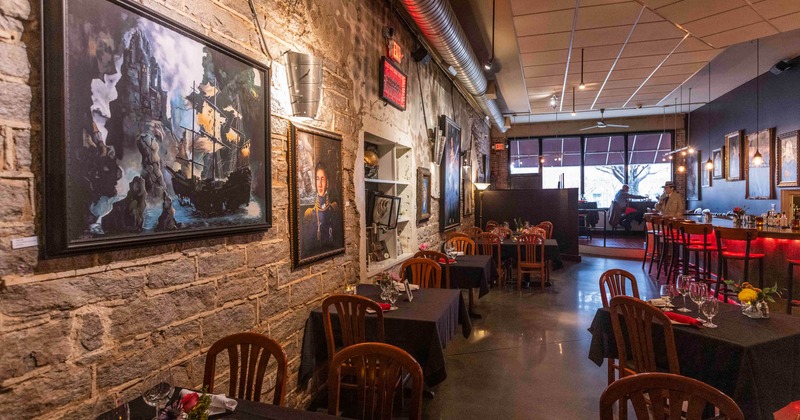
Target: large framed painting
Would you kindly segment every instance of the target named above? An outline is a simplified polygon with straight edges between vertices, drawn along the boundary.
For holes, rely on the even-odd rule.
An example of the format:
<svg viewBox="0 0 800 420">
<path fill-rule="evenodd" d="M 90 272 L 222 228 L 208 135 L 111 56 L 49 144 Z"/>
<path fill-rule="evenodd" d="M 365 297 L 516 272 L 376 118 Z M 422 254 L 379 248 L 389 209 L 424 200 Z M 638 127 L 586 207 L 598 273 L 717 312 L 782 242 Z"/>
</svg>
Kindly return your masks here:
<svg viewBox="0 0 800 420">
<path fill-rule="evenodd" d="M 744 160 L 742 155 L 744 131 L 742 130 L 730 133 L 725 136 L 725 157 L 726 181 L 738 181 L 743 180 L 744 166 Z"/>
<path fill-rule="evenodd" d="M 461 169 L 460 149 L 461 141 L 461 127 L 445 116 L 440 116 L 440 127 L 443 133 L 444 156 L 440 169 L 440 183 L 441 187 L 440 198 L 440 231 L 446 231 L 452 229 L 460 225 L 461 219 L 460 209 Z"/>
<path fill-rule="evenodd" d="M 291 122 L 289 129 L 289 208 L 290 230 L 292 238 L 292 265 L 296 267 L 307 264 L 345 252 L 343 208 L 343 190 L 341 136 L 326 131 Z"/>
<path fill-rule="evenodd" d="M 431 210 L 431 172 L 426 168 L 418 168 L 417 177 L 417 222 L 420 223 L 429 219 Z"/>
<path fill-rule="evenodd" d="M 784 133 L 777 136 L 776 165 L 777 163 L 777 186 L 782 187 L 798 186 L 798 172 L 800 172 L 798 168 L 798 131 L 791 131 L 793 132 Z"/>
<path fill-rule="evenodd" d="M 700 174 L 701 172 L 701 186 L 704 187 L 712 187 L 713 170 L 706 169 L 704 164 L 703 164 L 701 160 Z"/>
<path fill-rule="evenodd" d="M 712 150 L 712 158 L 713 166 L 712 175 L 713 179 L 721 179 L 725 177 L 724 165 L 725 159 L 723 158 L 725 149 L 724 146 L 721 148 Z"/>
<path fill-rule="evenodd" d="M 474 188 L 472 178 L 471 168 L 465 165 L 463 176 L 463 196 L 464 198 L 463 215 L 466 216 L 472 215 L 474 211 Z"/>
<path fill-rule="evenodd" d="M 270 70 L 261 64 L 134 2 L 119 0 L 43 0 L 44 148 L 43 236 L 44 258 L 266 230 L 271 224 L 271 178 L 269 110 Z"/>
<path fill-rule="evenodd" d="M 771 199 L 775 198 L 774 182 L 774 172 L 775 166 L 772 151 L 774 150 L 775 134 L 775 128 L 763 129 L 757 133 L 751 133 L 747 135 L 747 145 L 748 155 L 746 170 L 746 199 Z M 758 166 L 753 165 L 753 158 L 757 150 L 762 155 L 763 163 Z"/>
<path fill-rule="evenodd" d="M 696 149 L 696 153 L 689 153 L 686 157 L 686 180 L 687 184 L 686 195 L 686 200 L 700 200 L 700 192 L 699 184 L 700 168 L 699 164 L 701 160 L 700 157 L 701 151 Z"/>
</svg>

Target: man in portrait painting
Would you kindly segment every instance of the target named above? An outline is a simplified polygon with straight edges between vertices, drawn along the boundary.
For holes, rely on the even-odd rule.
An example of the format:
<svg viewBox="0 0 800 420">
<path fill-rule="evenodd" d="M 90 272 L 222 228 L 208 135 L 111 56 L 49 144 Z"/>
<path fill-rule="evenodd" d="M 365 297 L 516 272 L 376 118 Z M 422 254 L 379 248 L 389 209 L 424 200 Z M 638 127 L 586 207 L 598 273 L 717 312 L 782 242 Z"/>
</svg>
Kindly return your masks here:
<svg viewBox="0 0 800 420">
<path fill-rule="evenodd" d="M 796 137 L 789 137 L 787 138 L 781 139 L 781 179 L 787 181 L 796 181 L 798 177 L 797 170 L 797 152 L 795 149 L 795 145 Z"/>
<path fill-rule="evenodd" d="M 314 168 L 316 191 L 316 197 L 313 205 L 305 210 L 302 221 L 303 250 L 305 255 L 316 254 L 337 248 L 341 242 L 342 232 L 340 232 L 341 222 L 341 212 L 337 198 L 332 195 L 329 189 L 330 174 L 324 162 L 318 162 Z"/>
<path fill-rule="evenodd" d="M 714 167 L 713 171 L 715 176 L 722 176 L 722 156 L 721 151 L 714 151 L 713 153 L 712 151 L 713 157 L 713 163 Z"/>
<path fill-rule="evenodd" d="M 732 178 L 738 178 L 740 175 L 740 160 L 739 145 L 737 141 L 732 141 L 729 146 L 730 150 L 729 155 L 730 156 L 729 163 L 729 173 Z"/>
<path fill-rule="evenodd" d="M 424 215 L 429 213 L 428 203 L 429 203 L 428 197 L 430 193 L 429 178 L 423 178 L 421 184 L 421 213 Z"/>
<path fill-rule="evenodd" d="M 459 154 L 458 150 L 460 146 L 458 139 L 456 137 L 457 130 L 449 130 L 446 146 L 446 159 L 445 163 L 447 172 L 446 177 L 446 201 L 445 206 L 446 224 L 450 225 L 458 222 L 459 202 L 459 161 L 458 163 Z"/>
</svg>

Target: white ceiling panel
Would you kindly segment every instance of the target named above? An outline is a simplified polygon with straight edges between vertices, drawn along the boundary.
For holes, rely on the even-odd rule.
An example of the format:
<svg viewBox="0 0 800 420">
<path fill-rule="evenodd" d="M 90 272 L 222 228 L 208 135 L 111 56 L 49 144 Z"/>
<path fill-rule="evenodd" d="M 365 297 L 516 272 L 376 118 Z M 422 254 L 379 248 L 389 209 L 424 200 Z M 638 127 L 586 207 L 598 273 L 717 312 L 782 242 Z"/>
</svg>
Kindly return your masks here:
<svg viewBox="0 0 800 420">
<path fill-rule="evenodd" d="M 518 16 L 513 17 L 515 27 L 519 36 L 539 35 L 543 34 L 559 32 L 570 32 L 572 29 L 572 25 L 574 10 L 570 9 L 560 11 Z"/>
<path fill-rule="evenodd" d="M 753 4 L 753 7 L 760 15 L 766 19 L 772 19 L 794 13 L 800 12 L 800 1 L 794 0 L 766 0 Z"/>
<path fill-rule="evenodd" d="M 800 13 L 792 13 L 794 14 L 787 15 L 777 18 L 773 19 L 772 22 L 780 31 L 785 32 L 793 30 L 800 28 Z"/>
<path fill-rule="evenodd" d="M 710 16 L 684 24 L 682 26 L 693 35 L 700 38 L 711 35 L 743 27 L 758 22 L 762 20 L 754 10 L 748 6 L 744 6 L 722 13 Z"/>
<path fill-rule="evenodd" d="M 682 1 L 656 8 L 655 11 L 666 19 L 681 25 L 686 23 L 700 20 L 711 16 L 718 15 L 737 8 L 746 7 L 750 7 L 742 0 L 684 0 Z"/>
<path fill-rule="evenodd" d="M 703 40 L 714 46 L 719 48 L 728 46 L 751 40 L 754 38 L 759 38 L 773 35 L 778 33 L 770 23 L 764 21 L 760 21 L 753 24 L 742 27 L 738 27 L 734 29 L 704 37 Z"/>
</svg>

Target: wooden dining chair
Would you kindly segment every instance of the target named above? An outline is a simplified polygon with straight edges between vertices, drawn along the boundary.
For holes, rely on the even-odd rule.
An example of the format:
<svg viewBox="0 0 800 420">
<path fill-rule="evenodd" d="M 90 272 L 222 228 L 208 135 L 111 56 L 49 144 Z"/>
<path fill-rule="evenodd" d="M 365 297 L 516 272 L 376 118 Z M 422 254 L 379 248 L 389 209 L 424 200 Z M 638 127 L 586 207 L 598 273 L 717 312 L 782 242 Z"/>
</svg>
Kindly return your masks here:
<svg viewBox="0 0 800 420">
<path fill-rule="evenodd" d="M 639 298 L 639 294 L 637 282 L 634 275 L 627 271 L 620 269 L 611 269 L 603 273 L 600 277 L 599 283 L 602 305 L 605 309 L 609 307 L 609 298 L 626 295 Z M 610 384 L 617 379 L 616 373 L 620 368 L 618 360 L 613 358 L 607 358 L 608 376 L 608 383 Z M 630 283 L 631 295 L 627 293 L 628 288 L 627 283 Z"/>
<path fill-rule="evenodd" d="M 543 291 L 548 280 L 548 263 L 545 257 L 545 240 L 544 236 L 535 234 L 523 234 L 517 240 L 517 284 L 518 290 L 521 290 L 521 285 L 524 274 L 528 274 L 532 275 L 538 273 L 541 279 L 541 286 Z"/>
<path fill-rule="evenodd" d="M 428 250 L 423 251 L 419 251 L 414 254 L 413 258 L 426 258 L 438 263 L 441 265 L 444 264 L 444 274 L 445 288 L 451 288 L 450 269 L 450 263 L 448 257 L 443 253 L 436 251 Z"/>
<path fill-rule="evenodd" d="M 412 258 L 401 264 L 401 275 L 411 283 L 419 286 L 422 288 L 441 288 L 441 267 L 438 262 L 427 258 Z"/>
<path fill-rule="evenodd" d="M 480 227 L 474 226 L 473 226 L 465 228 L 461 232 L 467 235 L 474 240 L 479 234 L 483 232 L 483 231 Z"/>
<path fill-rule="evenodd" d="M 542 221 L 536 226 L 545 230 L 546 234 L 546 239 L 552 239 L 553 227 L 554 229 L 553 223 L 549 221 Z"/>
<path fill-rule="evenodd" d="M 498 222 L 494 221 L 495 220 L 490 220 L 486 223 L 484 231 L 490 231 L 499 226 Z"/>
<path fill-rule="evenodd" d="M 514 235 L 513 234 L 512 230 L 506 227 L 500 226 L 493 229 L 492 232 L 496 234 L 502 238 L 500 239 L 510 238 Z"/>
<path fill-rule="evenodd" d="M 277 362 L 277 369 L 272 405 L 283 405 L 286 391 L 288 359 L 281 345 L 267 336 L 257 333 L 245 332 L 227 336 L 215 342 L 209 349 L 206 356 L 203 385 L 209 394 L 213 393 L 216 373 L 216 360 L 219 353 L 226 351 L 229 359 L 229 389 L 227 395 L 232 398 L 244 399 L 259 402 L 261 397 L 262 387 L 267 366 L 272 358 Z"/>
<path fill-rule="evenodd" d="M 546 238 L 547 238 L 547 231 L 544 229 L 540 227 L 537 226 L 533 226 L 523 230 L 523 234 L 533 234 L 540 235 Z"/>
<path fill-rule="evenodd" d="M 419 363 L 405 351 L 392 345 L 380 343 L 361 343 L 346 348 L 337 353 L 330 365 L 328 380 L 328 415 L 339 415 L 342 366 L 352 365 L 357 367 L 357 404 L 353 408 L 357 418 L 362 419 L 391 420 L 392 418 L 395 395 L 398 391 L 403 392 L 404 377 L 408 377 L 411 384 L 411 398 L 409 406 L 409 419 L 418 420 L 422 418 L 423 373 Z"/>
<path fill-rule="evenodd" d="M 498 287 L 503 286 L 509 274 L 507 268 L 509 268 L 510 261 L 503 261 L 502 256 L 502 241 L 500 237 L 492 233 L 485 232 L 477 235 L 476 242 L 479 255 L 487 255 L 492 257 L 496 267 L 498 278 Z"/>
<path fill-rule="evenodd" d="M 452 232 L 447 232 L 445 236 L 446 241 L 450 239 L 458 237 L 471 239 L 471 237 L 465 233 L 464 232 L 456 231 L 450 231 Z"/>
<path fill-rule="evenodd" d="M 679 374 L 680 371 L 673 329 L 670 319 L 657 308 L 635 297 L 618 295 L 612 298 L 609 305 L 610 316 L 617 349 L 618 359 L 621 365 L 627 361 L 627 366 L 621 366 L 620 377 L 647 372 L 659 372 L 660 368 L 656 364 L 656 350 L 654 346 L 654 333 L 653 328 L 654 322 L 661 325 L 665 349 L 659 349 L 659 354 L 665 354 L 667 359 L 669 373 Z"/>
<path fill-rule="evenodd" d="M 617 403 L 621 406 L 630 399 L 637 419 L 698 420 L 705 418 L 704 413 L 710 404 L 720 414 L 713 419 L 744 420 L 744 415 L 734 400 L 719 390 L 698 380 L 679 375 L 666 373 L 643 373 L 623 378 L 609 385 L 601 395 L 599 404 L 601 420 L 614 420 L 613 407 Z M 664 413 L 654 417 L 652 413 Z"/>
<path fill-rule="evenodd" d="M 451 238 L 446 241 L 446 243 L 451 244 L 456 252 L 462 252 L 466 255 L 473 255 L 475 251 L 475 242 L 470 238 L 465 236 L 456 236 Z"/>
</svg>

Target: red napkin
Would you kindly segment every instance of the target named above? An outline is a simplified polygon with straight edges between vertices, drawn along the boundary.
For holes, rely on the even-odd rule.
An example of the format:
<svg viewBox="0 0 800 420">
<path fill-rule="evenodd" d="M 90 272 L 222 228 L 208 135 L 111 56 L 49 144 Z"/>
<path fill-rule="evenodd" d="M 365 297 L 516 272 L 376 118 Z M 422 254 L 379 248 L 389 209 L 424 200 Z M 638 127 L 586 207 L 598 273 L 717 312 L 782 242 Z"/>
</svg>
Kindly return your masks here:
<svg viewBox="0 0 800 420">
<path fill-rule="evenodd" d="M 667 317 L 673 321 L 685 324 L 687 324 L 696 328 L 701 328 L 703 322 L 693 317 L 672 312 L 663 312 Z"/>
<path fill-rule="evenodd" d="M 438 262 L 443 264 L 445 263 L 445 259 L 443 258 L 439 258 Z M 449 259 L 449 263 L 454 263 L 457 261 L 454 259 Z"/>
<path fill-rule="evenodd" d="M 383 311 L 386 311 L 390 309 L 391 307 L 392 306 L 388 303 L 378 303 Z"/>
</svg>

